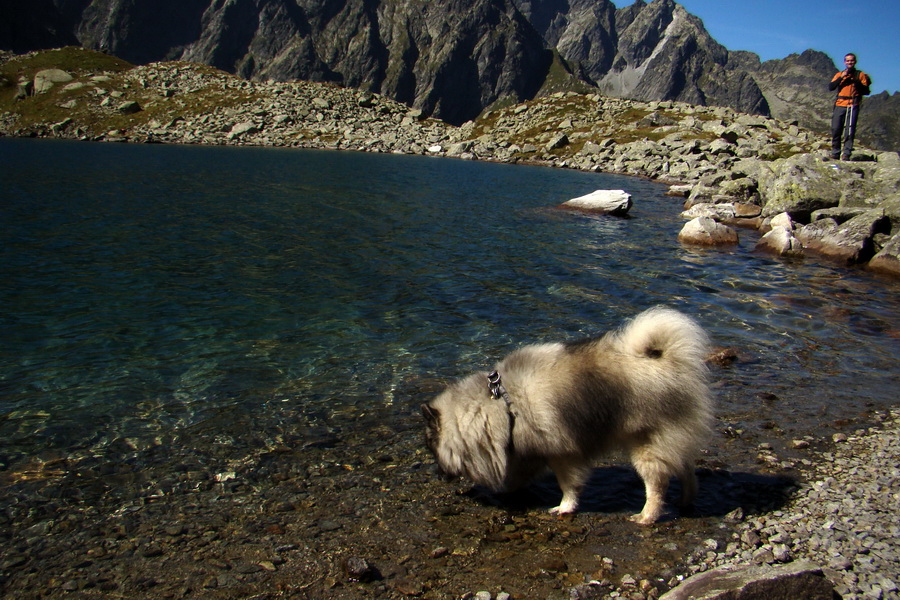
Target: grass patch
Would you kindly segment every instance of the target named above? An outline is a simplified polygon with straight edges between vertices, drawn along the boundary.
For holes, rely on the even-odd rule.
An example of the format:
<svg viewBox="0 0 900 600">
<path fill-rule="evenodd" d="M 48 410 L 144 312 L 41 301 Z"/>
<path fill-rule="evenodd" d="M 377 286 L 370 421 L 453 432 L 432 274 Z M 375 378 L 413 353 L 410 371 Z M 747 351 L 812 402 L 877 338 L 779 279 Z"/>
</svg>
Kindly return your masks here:
<svg viewBox="0 0 900 600">
<path fill-rule="evenodd" d="M 184 62 L 162 63 L 154 70 L 143 71 L 147 67 L 136 67 L 124 61 L 98 52 L 70 47 L 12 58 L 0 66 L 0 111 L 16 115 L 15 125 L 20 131 L 41 133 L 54 124 L 70 119 L 80 135 L 98 136 L 111 131 L 145 125 L 154 120 L 162 124 L 179 117 L 186 119 L 256 101 L 260 95 L 227 84 L 238 79 L 210 66 Z M 47 92 L 16 99 L 17 82 L 24 79 L 31 80 L 37 72 L 51 68 L 62 69 L 74 77 L 72 82 L 55 85 Z M 127 100 L 137 102 L 142 110 L 125 115 L 116 109 Z M 202 85 L 191 82 L 203 76 Z M 96 75 L 105 75 L 108 79 L 96 80 Z M 210 85 L 217 81 L 222 85 Z"/>
<path fill-rule="evenodd" d="M 69 72 L 73 75 L 92 73 L 112 73 L 130 70 L 133 65 L 121 59 L 101 53 L 76 47 L 69 46 L 62 48 L 40 52 L 33 54 L 14 57 L 0 66 L 0 74 L 15 84 L 22 75 L 29 78 L 33 78 L 35 74 L 41 70 L 55 68 Z"/>
</svg>

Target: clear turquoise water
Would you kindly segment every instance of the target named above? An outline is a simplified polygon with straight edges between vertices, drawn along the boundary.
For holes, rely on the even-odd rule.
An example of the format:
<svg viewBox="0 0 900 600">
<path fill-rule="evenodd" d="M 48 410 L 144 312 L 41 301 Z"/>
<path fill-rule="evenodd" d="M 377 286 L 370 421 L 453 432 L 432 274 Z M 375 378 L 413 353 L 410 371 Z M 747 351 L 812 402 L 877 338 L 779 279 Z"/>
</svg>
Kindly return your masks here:
<svg viewBox="0 0 900 600">
<path fill-rule="evenodd" d="M 900 284 L 813 260 L 789 262 L 753 253 L 754 233 L 744 233 L 740 248 L 699 250 L 677 244 L 679 201 L 663 196 L 666 187 L 640 179 L 542 168 L 387 155 L 267 149 L 119 145 L 0 139 L 0 464 L 8 465 L 45 451 L 81 452 L 126 440 L 133 446 L 188 430 L 235 435 L 271 420 L 283 429 L 320 427 L 338 433 L 385 422 L 414 422 L 418 403 L 444 380 L 487 365 L 521 343 L 597 334 L 650 305 L 667 302 L 698 317 L 720 345 L 739 349 L 742 357 L 735 367 L 715 372 L 722 416 L 735 420 L 760 418 L 758 392 L 775 393 L 781 400 L 774 418 L 806 425 L 896 403 L 900 346 Z M 630 219 L 585 216 L 554 209 L 562 201 L 601 188 L 626 189 L 636 202 Z"/>
</svg>

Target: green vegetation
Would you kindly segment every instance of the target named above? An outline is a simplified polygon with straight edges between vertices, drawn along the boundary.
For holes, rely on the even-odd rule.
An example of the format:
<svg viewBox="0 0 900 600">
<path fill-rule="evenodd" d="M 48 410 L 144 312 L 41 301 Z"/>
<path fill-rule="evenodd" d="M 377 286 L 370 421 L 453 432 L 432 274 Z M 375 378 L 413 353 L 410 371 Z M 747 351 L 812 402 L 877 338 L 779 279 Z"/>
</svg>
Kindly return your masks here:
<svg viewBox="0 0 900 600">
<path fill-rule="evenodd" d="M 124 61 L 101 53 L 74 47 L 69 47 L 11 58 L 0 66 L 0 112 L 16 114 L 15 128 L 25 132 L 32 131 L 39 134 L 59 123 L 73 122 L 82 136 L 93 137 L 115 130 L 126 129 L 156 121 L 164 123 L 174 119 L 206 114 L 252 101 L 257 96 L 240 88 L 240 79 L 209 66 L 190 63 L 160 63 L 155 68 L 167 70 L 166 77 L 160 77 L 148 67 L 136 67 Z M 19 81 L 32 81 L 39 71 L 50 68 L 63 70 L 73 76 L 72 82 L 55 85 L 46 92 L 36 94 L 32 88 L 24 98 L 17 94 Z M 128 101 L 139 103 L 140 111 L 125 114 L 117 108 Z M 179 87 L 183 80 L 180 71 L 184 71 L 188 80 L 203 77 L 203 83 Z"/>
<path fill-rule="evenodd" d="M 31 79 L 38 72 L 45 69 L 57 68 L 75 74 L 97 73 L 110 72 L 108 73 L 127 71 L 134 66 L 121 59 L 98 52 L 70 46 L 58 49 L 51 50 L 15 57 L 0 66 L 0 74 L 7 76 L 14 75 L 13 83 L 21 74 Z"/>
</svg>

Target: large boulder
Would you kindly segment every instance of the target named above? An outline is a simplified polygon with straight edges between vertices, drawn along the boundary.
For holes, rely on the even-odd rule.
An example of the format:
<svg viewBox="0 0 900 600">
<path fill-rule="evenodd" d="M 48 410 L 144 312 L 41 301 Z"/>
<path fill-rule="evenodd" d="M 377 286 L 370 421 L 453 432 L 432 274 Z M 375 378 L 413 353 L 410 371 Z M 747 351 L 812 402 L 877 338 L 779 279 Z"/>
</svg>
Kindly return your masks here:
<svg viewBox="0 0 900 600">
<path fill-rule="evenodd" d="M 562 204 L 564 207 L 593 213 L 610 214 L 618 216 L 623 216 L 627 214 L 632 205 L 631 195 L 623 190 L 597 190 L 592 193 L 569 200 Z"/>
<path fill-rule="evenodd" d="M 837 206 L 841 200 L 847 177 L 846 174 L 835 168 L 830 164 L 810 154 L 801 154 L 778 162 L 772 172 L 767 173 L 763 171 L 759 182 L 760 193 L 765 202 L 762 213 L 765 217 L 784 212 L 789 213 L 794 219 L 806 222 L 813 211 Z"/>
<path fill-rule="evenodd" d="M 55 84 L 62 83 L 67 83 L 73 80 L 73 76 L 62 69 L 44 69 L 35 74 L 33 87 L 35 93 L 44 93 L 50 90 Z"/>
<path fill-rule="evenodd" d="M 831 219 L 822 219 L 800 229 L 797 236 L 805 247 L 824 255 L 851 264 L 867 262 L 874 254 L 874 235 L 881 233 L 888 233 L 890 229 L 890 221 L 883 209 L 873 209 L 850 219 L 841 225 Z"/>
<path fill-rule="evenodd" d="M 889 240 L 877 254 L 869 261 L 868 266 L 873 270 L 900 277 L 900 233 L 898 233 L 889 239 Z"/>
<path fill-rule="evenodd" d="M 772 600 L 781 599 L 832 600 L 834 596 L 834 589 L 820 567 L 808 561 L 798 561 L 782 566 L 762 566 L 722 567 L 691 577 L 675 588 L 662 596 L 659 600 Z"/>
<path fill-rule="evenodd" d="M 717 222 L 708 216 L 702 216 L 689 221 L 682 229 L 678 236 L 679 241 L 686 244 L 710 246 L 736 244 L 739 242 L 737 231 L 732 228 Z"/>
</svg>

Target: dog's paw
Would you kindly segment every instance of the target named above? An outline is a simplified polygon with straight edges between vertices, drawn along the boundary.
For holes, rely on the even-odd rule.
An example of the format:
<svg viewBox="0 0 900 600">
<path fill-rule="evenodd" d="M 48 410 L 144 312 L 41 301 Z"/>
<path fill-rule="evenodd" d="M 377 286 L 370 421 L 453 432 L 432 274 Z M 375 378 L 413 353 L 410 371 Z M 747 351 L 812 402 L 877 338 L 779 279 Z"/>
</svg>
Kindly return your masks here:
<svg viewBox="0 0 900 600">
<path fill-rule="evenodd" d="M 549 509 L 550 514 L 559 515 L 574 514 L 577 510 L 577 503 L 563 502 L 559 506 Z"/>
<path fill-rule="evenodd" d="M 657 518 L 655 517 L 645 517 L 642 513 L 638 513 L 633 515 L 629 517 L 629 520 L 640 525 L 651 525 L 656 522 Z"/>
</svg>

